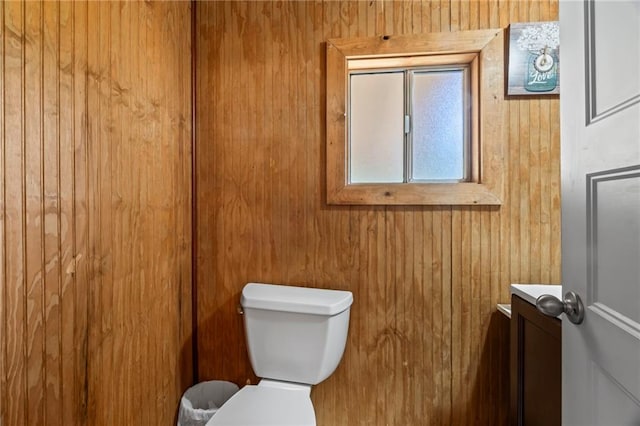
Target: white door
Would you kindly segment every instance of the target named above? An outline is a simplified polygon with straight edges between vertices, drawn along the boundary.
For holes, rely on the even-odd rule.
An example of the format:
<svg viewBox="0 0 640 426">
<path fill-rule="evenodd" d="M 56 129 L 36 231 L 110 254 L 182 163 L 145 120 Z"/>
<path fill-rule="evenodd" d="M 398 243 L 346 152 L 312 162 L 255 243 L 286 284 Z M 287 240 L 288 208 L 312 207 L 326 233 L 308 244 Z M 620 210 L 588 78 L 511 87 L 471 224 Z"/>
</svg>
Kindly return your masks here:
<svg viewBox="0 0 640 426">
<path fill-rule="evenodd" d="M 562 318 L 563 425 L 590 426 L 640 425 L 640 1 L 591 1 L 561 0 L 560 5 L 561 56 L 561 85 L 562 230 L 563 292 L 573 291 L 581 297 L 585 308 L 584 323 L 577 325 Z"/>
</svg>

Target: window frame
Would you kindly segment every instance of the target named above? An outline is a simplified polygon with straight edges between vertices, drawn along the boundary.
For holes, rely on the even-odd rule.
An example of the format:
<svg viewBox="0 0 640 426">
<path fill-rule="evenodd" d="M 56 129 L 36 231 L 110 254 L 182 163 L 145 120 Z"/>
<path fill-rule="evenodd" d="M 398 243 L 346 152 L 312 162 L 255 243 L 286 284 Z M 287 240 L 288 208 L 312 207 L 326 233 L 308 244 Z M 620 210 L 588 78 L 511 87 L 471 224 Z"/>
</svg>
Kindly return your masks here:
<svg viewBox="0 0 640 426">
<path fill-rule="evenodd" d="M 327 204 L 346 205 L 500 205 L 502 197 L 502 154 L 504 133 L 501 124 L 503 118 L 502 109 L 504 81 L 503 29 L 493 29 L 456 32 L 343 39 L 329 39 L 327 43 L 326 178 Z M 472 104 L 470 154 L 470 182 L 438 183 L 414 181 L 403 183 L 350 183 L 348 174 L 349 160 L 348 120 L 349 101 L 348 97 L 349 73 L 355 70 L 417 67 L 426 64 L 432 66 L 469 64 L 472 72 L 471 80 Z"/>
<path fill-rule="evenodd" d="M 369 75 L 402 73 L 404 85 L 403 92 L 403 113 L 410 115 L 410 130 L 403 135 L 403 183 L 451 183 L 474 182 L 478 181 L 478 157 L 476 153 L 478 149 L 478 137 L 477 126 L 479 114 L 477 100 L 479 96 L 477 84 L 478 74 L 478 59 L 476 54 L 447 54 L 427 56 L 412 57 L 410 66 L 400 66 L 400 61 L 396 60 L 384 62 L 373 59 L 367 59 L 348 62 L 347 113 L 347 178 L 348 184 L 377 183 L 386 184 L 392 182 L 355 182 L 351 181 L 352 151 L 352 129 L 348 127 L 352 122 L 353 115 L 349 114 L 353 107 L 351 102 L 353 79 L 353 75 Z M 413 153 L 416 122 L 413 107 L 414 101 L 415 75 L 441 72 L 461 71 L 464 77 L 463 105 L 468 110 L 464 112 L 463 159 L 464 167 L 463 178 L 459 180 L 413 179 Z M 356 62 L 357 66 L 351 66 L 352 62 Z"/>
</svg>

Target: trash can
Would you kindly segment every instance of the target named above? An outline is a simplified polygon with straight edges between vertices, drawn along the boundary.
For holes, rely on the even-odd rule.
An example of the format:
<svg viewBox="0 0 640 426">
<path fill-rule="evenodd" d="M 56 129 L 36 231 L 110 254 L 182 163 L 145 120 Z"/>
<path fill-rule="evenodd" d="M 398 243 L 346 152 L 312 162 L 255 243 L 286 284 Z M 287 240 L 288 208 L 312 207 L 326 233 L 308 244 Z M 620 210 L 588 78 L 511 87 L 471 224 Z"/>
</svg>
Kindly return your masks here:
<svg viewBox="0 0 640 426">
<path fill-rule="evenodd" d="M 177 426 L 204 426 L 208 421 L 225 402 L 239 390 L 238 386 L 233 383 L 225 381 L 208 381 L 199 383 L 189 388 L 184 394 L 181 399 L 179 410 Z"/>
</svg>

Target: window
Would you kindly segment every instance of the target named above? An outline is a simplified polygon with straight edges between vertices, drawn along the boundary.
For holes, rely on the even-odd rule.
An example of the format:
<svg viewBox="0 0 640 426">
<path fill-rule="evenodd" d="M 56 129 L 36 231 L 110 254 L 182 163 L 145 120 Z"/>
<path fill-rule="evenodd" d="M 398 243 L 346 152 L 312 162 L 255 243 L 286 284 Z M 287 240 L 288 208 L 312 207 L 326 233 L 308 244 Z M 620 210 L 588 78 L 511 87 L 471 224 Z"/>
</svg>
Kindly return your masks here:
<svg viewBox="0 0 640 426">
<path fill-rule="evenodd" d="M 464 32 L 360 39 L 329 40 L 327 44 L 327 201 L 334 204 L 500 204 L 500 154 L 502 134 L 499 122 L 487 122 L 502 119 L 500 109 L 503 84 L 502 29 Z"/>
<path fill-rule="evenodd" d="M 348 183 L 466 182 L 471 180 L 470 153 L 471 117 L 470 64 L 448 66 L 424 67 L 391 70 L 351 71 L 349 75 L 349 111 L 348 115 L 349 169 Z"/>
</svg>

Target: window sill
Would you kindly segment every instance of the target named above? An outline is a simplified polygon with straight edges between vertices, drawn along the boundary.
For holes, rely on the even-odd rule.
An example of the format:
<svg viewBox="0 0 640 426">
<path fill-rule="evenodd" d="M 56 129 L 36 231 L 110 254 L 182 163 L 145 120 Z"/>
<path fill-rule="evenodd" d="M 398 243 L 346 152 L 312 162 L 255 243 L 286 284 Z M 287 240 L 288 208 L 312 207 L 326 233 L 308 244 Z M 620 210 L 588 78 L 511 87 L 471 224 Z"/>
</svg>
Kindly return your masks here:
<svg viewBox="0 0 640 426">
<path fill-rule="evenodd" d="M 346 185 L 328 192 L 327 203 L 338 205 L 501 205 L 502 201 L 487 185 L 475 183 L 454 183 L 446 184 L 432 183 L 406 183 L 386 184 L 354 184 Z"/>
</svg>

